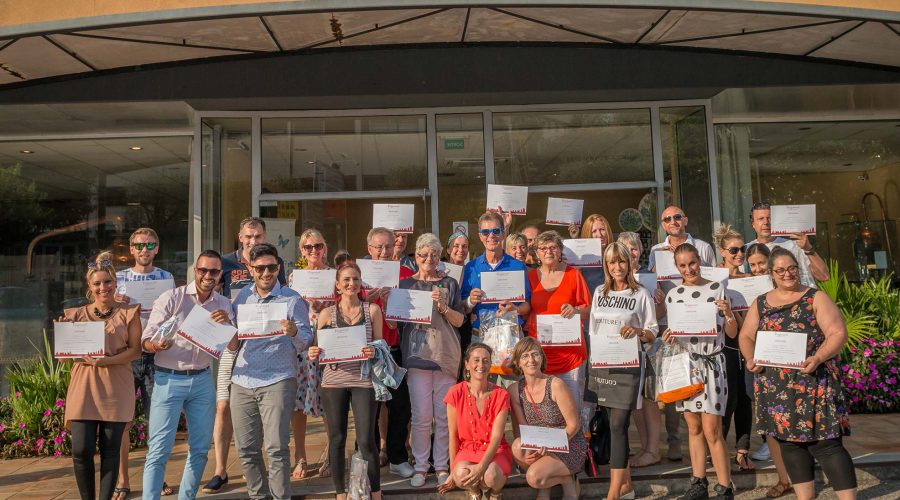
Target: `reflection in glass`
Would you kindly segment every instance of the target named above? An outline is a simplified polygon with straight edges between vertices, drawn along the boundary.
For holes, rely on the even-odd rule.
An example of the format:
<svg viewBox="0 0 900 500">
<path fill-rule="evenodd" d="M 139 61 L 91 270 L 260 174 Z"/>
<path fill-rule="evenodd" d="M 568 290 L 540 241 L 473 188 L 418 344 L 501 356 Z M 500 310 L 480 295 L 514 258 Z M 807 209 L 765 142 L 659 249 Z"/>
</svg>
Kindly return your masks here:
<svg viewBox="0 0 900 500">
<path fill-rule="evenodd" d="M 201 156 L 202 214 L 201 236 L 203 248 L 220 249 L 224 254 L 236 249 L 238 225 L 241 220 L 251 215 L 251 123 L 249 118 L 205 118 L 202 123 L 201 138 L 202 142 Z"/>
<path fill-rule="evenodd" d="M 681 207 L 689 218 L 688 232 L 693 236 L 708 242 L 712 242 L 712 213 L 708 147 L 705 108 L 701 106 L 690 107 L 660 108 L 660 126 L 665 185 L 670 191 L 666 191 L 666 199 L 668 204 L 671 195 L 672 202 Z"/>
<path fill-rule="evenodd" d="M 485 211 L 486 187 L 485 178 L 483 120 L 481 114 L 436 115 L 436 143 L 440 223 L 442 245 L 446 245 L 446 240 L 454 229 L 454 222 L 467 222 L 469 234 L 475 235 L 477 218 Z M 473 236 L 470 240 L 470 254 L 475 255 L 483 251 L 480 240 Z"/>
</svg>

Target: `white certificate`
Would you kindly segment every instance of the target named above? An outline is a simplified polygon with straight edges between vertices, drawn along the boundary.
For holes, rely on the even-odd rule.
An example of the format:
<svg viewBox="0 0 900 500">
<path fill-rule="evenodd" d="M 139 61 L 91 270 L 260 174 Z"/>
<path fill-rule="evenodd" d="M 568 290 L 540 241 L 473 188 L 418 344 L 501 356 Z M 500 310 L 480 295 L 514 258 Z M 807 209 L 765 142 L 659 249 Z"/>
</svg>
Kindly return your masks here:
<svg viewBox="0 0 900 500">
<path fill-rule="evenodd" d="M 600 239 L 594 238 L 576 239 L 564 239 L 562 251 L 567 264 L 578 267 L 602 267 L 602 243 Z"/>
<path fill-rule="evenodd" d="M 520 437 L 520 445 L 522 449 L 531 450 L 540 450 L 543 448 L 549 451 L 560 453 L 569 453 L 569 441 L 565 429 L 525 425 L 519 425 Z"/>
<path fill-rule="evenodd" d="M 79 358 L 87 356 L 100 357 L 105 356 L 105 338 L 104 321 L 76 322 L 65 321 L 63 322 L 54 322 L 54 357 L 63 359 L 70 358 Z"/>
<path fill-rule="evenodd" d="M 793 369 L 800 369 L 807 357 L 807 333 L 790 332 L 758 331 L 756 337 L 754 360 L 757 365 Z"/>
<path fill-rule="evenodd" d="M 701 266 L 700 269 L 702 278 L 712 281 L 727 284 L 729 277 L 729 273 L 728 269 L 720 267 L 715 267 Z"/>
<path fill-rule="evenodd" d="M 751 277 L 730 279 L 728 283 L 727 288 L 735 293 L 731 296 L 732 302 L 731 307 L 733 311 L 741 311 L 748 310 L 758 297 L 766 293 L 774 288 L 770 275 L 760 275 Z"/>
<path fill-rule="evenodd" d="M 320 329 L 317 332 L 317 342 L 322 351 L 319 358 L 320 364 L 326 364 L 367 359 L 361 349 L 366 346 L 366 332 L 365 325 L 357 325 L 348 327 Z"/>
<path fill-rule="evenodd" d="M 691 376 L 691 366 L 690 353 L 686 352 L 663 357 L 661 364 L 661 371 L 657 375 L 659 386 L 659 392 L 663 393 L 672 391 L 692 385 Z"/>
<path fill-rule="evenodd" d="M 252 339 L 272 337 L 285 334 L 280 322 L 287 319 L 287 303 L 281 302 L 270 302 L 272 303 L 240 304 L 237 307 L 238 339 Z"/>
<path fill-rule="evenodd" d="M 635 273 L 635 279 L 653 296 L 658 286 L 657 281 L 656 273 Z"/>
<path fill-rule="evenodd" d="M 176 334 L 182 337 L 203 351 L 215 358 L 219 359 L 230 341 L 234 336 L 237 329 L 229 324 L 221 324 L 211 319 L 210 312 L 197 304 L 190 312 L 178 329 Z"/>
<path fill-rule="evenodd" d="M 654 251 L 654 257 L 656 269 L 657 280 L 662 281 L 680 280 L 682 277 L 675 263 L 673 251 L 661 250 Z"/>
<path fill-rule="evenodd" d="M 164 279 L 161 280 L 127 281 L 122 283 L 119 288 L 119 293 L 126 295 L 131 299 L 131 304 L 140 303 L 142 311 L 150 311 L 155 301 L 163 293 L 176 287 L 173 279 Z"/>
<path fill-rule="evenodd" d="M 497 303 L 505 301 L 514 302 L 521 302 L 525 300 L 525 271 L 492 271 L 492 272 L 481 272 L 481 289 L 484 294 L 482 298 L 482 303 Z"/>
<path fill-rule="evenodd" d="M 402 233 L 409 234 L 413 233 L 414 219 L 414 204 L 373 204 L 373 220 L 372 227 L 384 227 L 392 230 L 397 233 Z"/>
<path fill-rule="evenodd" d="M 803 205 L 775 205 L 771 206 L 771 235 L 777 235 L 800 234 L 816 234 L 816 205 L 812 204 L 805 204 Z"/>
<path fill-rule="evenodd" d="M 298 292 L 304 299 L 310 302 L 315 301 L 333 301 L 335 293 L 336 270 L 332 269 L 319 270 L 305 269 L 300 270 L 293 270 L 291 277 L 291 288 Z"/>
<path fill-rule="evenodd" d="M 411 323 L 430 324 L 434 302 L 431 291 L 414 290 L 395 288 L 390 290 L 390 292 L 384 311 L 384 316 L 386 320 L 410 322 Z"/>
<path fill-rule="evenodd" d="M 581 345 L 582 322 L 580 316 L 576 314 L 567 319 L 558 314 L 538 314 L 536 317 L 537 339 L 540 344 L 544 346 L 574 346 Z"/>
<path fill-rule="evenodd" d="M 452 278 L 456 280 L 458 284 L 461 284 L 464 266 L 462 266 L 446 262 L 439 262 L 437 268 L 438 270 L 442 271 Z"/>
<path fill-rule="evenodd" d="M 620 321 L 612 319 L 601 319 L 590 339 L 590 363 L 592 368 L 608 368 L 639 367 L 639 340 L 636 336 L 632 338 L 626 339 L 621 336 L 622 325 Z"/>
<path fill-rule="evenodd" d="M 366 290 L 378 288 L 395 288 L 399 286 L 400 265 L 400 261 L 389 261 L 366 259 L 359 259 L 356 262 L 361 271 L 362 289 Z"/>
<path fill-rule="evenodd" d="M 503 212 L 510 212 L 514 215 L 526 215 L 528 190 L 527 186 L 516 186 L 489 184 L 487 188 L 487 211 L 498 212 L 501 208 Z"/>
<path fill-rule="evenodd" d="M 551 225 L 568 226 L 571 224 L 581 225 L 582 221 L 582 216 L 584 200 L 578 199 L 555 198 L 549 197 L 546 218 L 546 224 Z"/>
<path fill-rule="evenodd" d="M 717 327 L 718 307 L 715 302 L 675 302 L 666 304 L 667 310 L 668 327 L 671 331 L 671 335 L 678 336 L 717 336 Z"/>
</svg>

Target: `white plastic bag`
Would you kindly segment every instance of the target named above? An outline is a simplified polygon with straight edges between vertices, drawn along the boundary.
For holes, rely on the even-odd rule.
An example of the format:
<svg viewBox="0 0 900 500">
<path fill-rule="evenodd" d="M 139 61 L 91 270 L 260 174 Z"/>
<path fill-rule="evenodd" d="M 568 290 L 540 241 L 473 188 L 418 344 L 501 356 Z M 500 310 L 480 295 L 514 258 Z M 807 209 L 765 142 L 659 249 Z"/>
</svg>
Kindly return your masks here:
<svg viewBox="0 0 900 500">
<path fill-rule="evenodd" d="M 173 315 L 162 323 L 154 334 L 149 339 L 151 343 L 158 344 L 164 341 L 171 340 L 177 332 L 178 320 L 177 316 Z"/>
<path fill-rule="evenodd" d="M 690 353 L 678 343 L 670 345 L 665 343 L 654 357 L 654 367 L 656 378 L 656 387 L 657 391 L 656 398 L 657 402 L 670 403 L 692 398 L 702 393 L 705 387 L 703 373 L 699 364 Z"/>
<path fill-rule="evenodd" d="M 371 487 L 368 476 L 368 462 L 364 459 L 359 451 L 353 454 L 351 459 L 349 484 L 348 491 L 348 500 L 371 500 Z"/>
<path fill-rule="evenodd" d="M 512 357 L 515 346 L 522 337 L 521 329 L 518 324 L 518 314 L 514 311 L 510 311 L 504 314 L 497 314 L 497 310 L 482 310 L 479 316 L 481 328 L 480 330 L 482 342 L 490 347 L 493 352 L 490 373 L 502 375 L 512 375 Z"/>
</svg>

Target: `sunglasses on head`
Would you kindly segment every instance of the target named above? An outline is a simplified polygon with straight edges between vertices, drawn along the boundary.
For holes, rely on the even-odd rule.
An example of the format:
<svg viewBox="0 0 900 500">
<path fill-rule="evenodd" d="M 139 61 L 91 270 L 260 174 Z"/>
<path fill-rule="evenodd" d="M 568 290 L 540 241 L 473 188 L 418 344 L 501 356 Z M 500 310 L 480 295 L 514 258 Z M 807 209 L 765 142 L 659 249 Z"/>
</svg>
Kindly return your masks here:
<svg viewBox="0 0 900 500">
<path fill-rule="evenodd" d="M 325 245 L 325 244 L 320 242 L 318 243 L 310 244 L 306 244 L 302 245 L 302 249 L 306 250 L 308 252 L 312 252 L 313 250 L 320 251 L 324 249 Z"/>
<path fill-rule="evenodd" d="M 686 217 L 684 214 L 676 214 L 668 216 L 662 218 L 662 222 L 669 223 L 674 220 L 675 221 L 680 221 Z"/>
<path fill-rule="evenodd" d="M 501 235 L 503 229 L 499 228 L 491 228 L 489 229 L 480 229 L 479 232 L 482 236 L 487 237 L 493 235 L 493 236 L 497 236 Z"/>
<path fill-rule="evenodd" d="M 111 265 L 111 261 L 108 259 L 104 259 L 98 262 L 94 261 L 87 262 L 87 268 L 95 270 L 108 267 Z"/>
<path fill-rule="evenodd" d="M 153 250 L 157 247 L 158 243 L 154 242 L 150 242 L 142 243 L 144 242 L 140 242 L 138 243 L 132 243 L 131 246 L 139 250 L 140 251 L 144 249 L 145 248 L 148 250 Z"/>
<path fill-rule="evenodd" d="M 251 267 L 259 274 L 263 274 L 263 272 L 267 270 L 271 273 L 276 273 L 279 268 L 279 264 L 269 264 L 267 265 L 252 265 Z"/>
<path fill-rule="evenodd" d="M 200 267 L 194 268 L 201 276 L 208 275 L 215 278 L 221 274 L 222 269 L 213 269 Z"/>
<path fill-rule="evenodd" d="M 744 253 L 744 251 L 743 247 L 731 247 L 726 249 L 727 252 L 732 255 L 735 255 L 739 253 Z"/>
</svg>

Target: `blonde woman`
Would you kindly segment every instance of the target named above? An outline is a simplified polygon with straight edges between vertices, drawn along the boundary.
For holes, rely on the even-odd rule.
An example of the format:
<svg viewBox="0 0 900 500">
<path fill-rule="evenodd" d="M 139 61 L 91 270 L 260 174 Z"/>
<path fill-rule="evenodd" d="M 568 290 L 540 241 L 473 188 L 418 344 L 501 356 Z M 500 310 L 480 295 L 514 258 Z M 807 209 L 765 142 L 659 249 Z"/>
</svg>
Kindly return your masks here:
<svg viewBox="0 0 900 500">
<path fill-rule="evenodd" d="M 584 239 L 591 238 L 599 239 L 604 250 L 613 239 L 612 229 L 607 219 L 602 215 L 594 213 L 588 216 L 582 225 L 573 224 L 568 227 L 569 234 L 571 238 L 580 238 Z M 587 283 L 589 293 L 593 293 L 595 289 L 604 283 L 604 273 L 602 268 L 581 268 L 581 271 Z"/>
<path fill-rule="evenodd" d="M 507 254 L 524 263 L 528 255 L 528 242 L 526 236 L 521 233 L 511 233 L 506 237 L 505 244 L 505 250 Z"/>
</svg>

